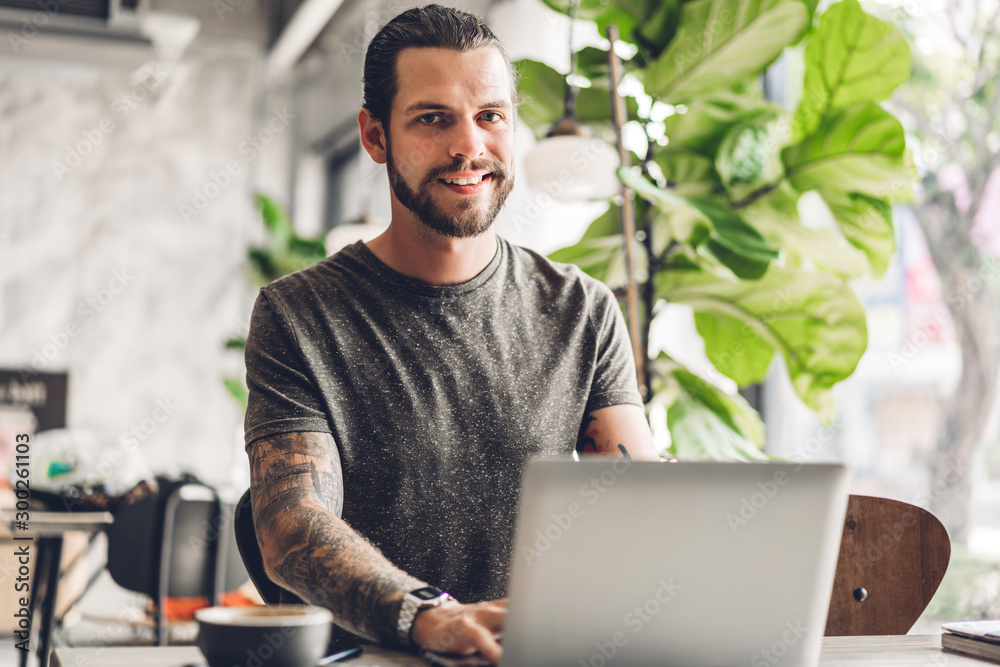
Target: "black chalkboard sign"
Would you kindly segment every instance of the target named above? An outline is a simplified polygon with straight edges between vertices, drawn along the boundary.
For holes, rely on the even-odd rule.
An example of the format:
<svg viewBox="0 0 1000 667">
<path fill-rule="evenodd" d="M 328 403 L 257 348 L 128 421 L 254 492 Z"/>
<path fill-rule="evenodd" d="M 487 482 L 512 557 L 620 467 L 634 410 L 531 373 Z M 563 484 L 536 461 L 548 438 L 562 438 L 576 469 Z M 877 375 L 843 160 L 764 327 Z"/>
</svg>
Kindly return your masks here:
<svg viewBox="0 0 1000 667">
<path fill-rule="evenodd" d="M 37 420 L 37 431 L 66 427 L 66 415 L 68 380 L 68 373 L 44 373 L 35 371 L 9 370 L 0 370 L 0 405 L 28 406 Z"/>
</svg>

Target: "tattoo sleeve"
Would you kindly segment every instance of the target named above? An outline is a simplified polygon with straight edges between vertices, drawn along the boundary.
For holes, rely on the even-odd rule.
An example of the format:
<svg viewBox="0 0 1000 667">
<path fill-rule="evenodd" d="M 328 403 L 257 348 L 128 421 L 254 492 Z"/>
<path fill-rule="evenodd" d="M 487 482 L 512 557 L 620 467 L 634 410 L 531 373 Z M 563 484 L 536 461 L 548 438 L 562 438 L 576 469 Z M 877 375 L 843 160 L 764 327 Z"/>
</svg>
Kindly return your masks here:
<svg viewBox="0 0 1000 667">
<path fill-rule="evenodd" d="M 343 510 L 343 482 L 339 454 L 331 434 L 314 432 L 296 432 L 255 440 L 249 447 L 252 507 L 255 527 L 269 577 L 304 600 L 331 610 L 337 624 L 358 635 L 383 643 L 397 643 L 396 622 L 403 595 L 426 584 L 395 567 L 372 545 L 340 518 Z"/>
<path fill-rule="evenodd" d="M 602 450 L 596 439 L 600 436 L 600 430 L 593 424 L 596 420 L 592 413 L 587 413 L 584 417 L 581 426 L 576 447 L 577 452 L 584 454 L 596 454 L 602 451 Z"/>
</svg>

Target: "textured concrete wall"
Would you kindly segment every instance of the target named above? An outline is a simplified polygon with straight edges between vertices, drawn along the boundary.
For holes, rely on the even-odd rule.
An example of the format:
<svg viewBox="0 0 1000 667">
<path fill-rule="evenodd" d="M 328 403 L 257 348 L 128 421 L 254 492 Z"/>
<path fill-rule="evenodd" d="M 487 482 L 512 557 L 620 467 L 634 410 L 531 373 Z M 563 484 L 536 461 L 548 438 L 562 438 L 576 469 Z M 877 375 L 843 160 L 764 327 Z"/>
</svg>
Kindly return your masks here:
<svg viewBox="0 0 1000 667">
<path fill-rule="evenodd" d="M 239 445 L 242 414 L 222 386 L 222 375 L 241 370 L 240 355 L 221 352 L 224 339 L 244 328 L 250 292 L 242 272 L 248 233 L 256 227 L 249 194 L 262 153 L 251 146 L 269 122 L 278 134 L 289 124 L 274 120 L 281 112 L 256 105 L 261 46 L 252 39 L 256 3 L 245 1 L 238 12 L 222 17 L 203 10 L 203 32 L 174 69 L 153 68 L 137 75 L 129 69 L 15 61 L 0 64 L 0 366 L 70 372 L 69 426 L 92 429 L 105 448 L 123 450 L 135 440 L 155 471 L 191 470 L 216 483 L 244 477 L 246 462 Z"/>
<path fill-rule="evenodd" d="M 199 35 L 172 71 L 146 70 L 146 83 L 128 67 L 99 69 L 76 63 L 48 65 L 32 61 L 0 61 L 0 366 L 70 372 L 69 425 L 93 430 L 100 442 L 114 452 L 137 441 L 154 471 L 192 470 L 210 481 L 246 483 L 240 411 L 221 385 L 224 374 L 242 374 L 242 356 L 220 349 L 227 336 L 243 333 L 255 294 L 244 278 L 246 245 L 258 241 L 262 230 L 251 207 L 251 192 L 260 188 L 291 208 L 304 232 L 316 232 L 324 193 L 315 146 L 336 127 L 352 123 L 360 104 L 362 61 L 368 40 L 383 22 L 417 2 L 411 0 L 347 1 L 295 73 L 265 90 L 260 74 L 265 15 L 258 0 L 156 0 L 153 9 L 195 15 L 202 23 Z M 564 70 L 566 21 L 532 0 L 494 3 L 480 0 L 455 4 L 486 16 L 514 59 L 531 55 Z M 588 205 L 565 206 L 540 198 L 519 181 L 497 223 L 501 233 L 515 241 L 548 250 L 571 242 L 596 214 Z M 371 189 L 374 214 L 389 221 L 388 185 L 384 168 L 365 164 L 358 172 L 366 187 L 350 188 L 358 196 Z M 516 147 L 521 160 L 535 142 L 523 126 Z M 312 186 L 312 206 L 294 192 Z M 515 224 L 517 215 L 531 224 Z"/>
</svg>

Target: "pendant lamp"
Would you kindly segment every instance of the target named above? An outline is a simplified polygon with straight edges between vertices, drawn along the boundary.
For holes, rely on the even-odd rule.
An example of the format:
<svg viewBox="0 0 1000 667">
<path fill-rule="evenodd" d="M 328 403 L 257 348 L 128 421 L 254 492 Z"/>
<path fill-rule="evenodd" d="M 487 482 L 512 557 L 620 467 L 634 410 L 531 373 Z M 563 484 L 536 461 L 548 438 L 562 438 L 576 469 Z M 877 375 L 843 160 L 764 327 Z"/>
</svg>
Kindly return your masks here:
<svg viewBox="0 0 1000 667">
<path fill-rule="evenodd" d="M 573 48 L 573 27 L 575 23 L 577 0 L 571 0 L 569 8 L 570 25 L 569 34 L 570 70 L 566 80 L 565 99 L 565 114 L 525 158 L 526 181 L 530 187 L 548 192 L 554 199 L 569 202 L 606 199 L 620 193 L 621 185 L 615 173 L 620 163 L 618 152 L 607 143 L 594 137 L 591 129 L 577 120 L 575 114 L 577 87 L 571 82 L 576 69 L 576 54 Z"/>
</svg>

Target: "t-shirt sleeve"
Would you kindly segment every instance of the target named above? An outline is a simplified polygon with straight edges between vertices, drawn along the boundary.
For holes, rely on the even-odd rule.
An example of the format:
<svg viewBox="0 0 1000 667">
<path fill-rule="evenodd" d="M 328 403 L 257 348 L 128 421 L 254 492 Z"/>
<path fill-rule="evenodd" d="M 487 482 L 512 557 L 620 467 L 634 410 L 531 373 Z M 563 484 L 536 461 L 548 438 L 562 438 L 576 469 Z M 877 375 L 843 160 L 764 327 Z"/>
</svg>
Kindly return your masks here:
<svg viewBox="0 0 1000 667">
<path fill-rule="evenodd" d="M 611 290 L 605 284 L 599 284 L 591 318 L 597 334 L 597 358 L 595 372 L 586 409 L 588 413 L 604 407 L 623 404 L 632 404 L 643 406 L 642 398 L 638 390 L 635 364 L 626 324 L 620 308 Z"/>
<path fill-rule="evenodd" d="M 274 303 L 262 290 L 254 307 L 245 352 L 245 358 L 249 393 L 245 424 L 245 445 L 259 438 L 287 432 L 304 431 L 330 432 L 330 427 L 321 403 L 320 394 L 313 379 L 308 373 L 293 331 L 285 323 Z"/>
</svg>

